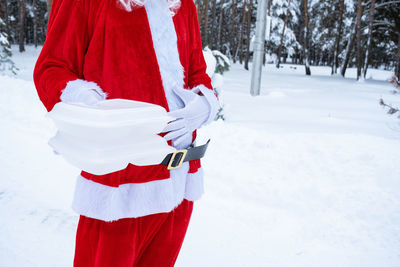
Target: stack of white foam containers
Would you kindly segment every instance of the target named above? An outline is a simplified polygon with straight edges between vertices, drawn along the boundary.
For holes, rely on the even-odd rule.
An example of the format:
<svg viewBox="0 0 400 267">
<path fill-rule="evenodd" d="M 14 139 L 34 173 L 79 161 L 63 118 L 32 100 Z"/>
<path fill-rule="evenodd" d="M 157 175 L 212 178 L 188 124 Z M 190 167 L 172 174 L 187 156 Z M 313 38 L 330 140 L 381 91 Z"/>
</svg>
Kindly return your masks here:
<svg viewBox="0 0 400 267">
<path fill-rule="evenodd" d="M 104 100 L 93 106 L 78 104 L 57 103 L 48 115 L 54 122 L 58 130 L 57 134 L 49 142 L 50 146 L 58 153 L 62 155 L 69 163 L 87 172 L 97 175 L 101 175 L 124 169 L 130 163 L 140 166 L 159 164 L 167 154 L 176 150 L 168 145 L 164 138 L 158 135 L 172 118 L 168 116 L 166 110 L 160 106 L 142 102 L 120 99 Z"/>
</svg>

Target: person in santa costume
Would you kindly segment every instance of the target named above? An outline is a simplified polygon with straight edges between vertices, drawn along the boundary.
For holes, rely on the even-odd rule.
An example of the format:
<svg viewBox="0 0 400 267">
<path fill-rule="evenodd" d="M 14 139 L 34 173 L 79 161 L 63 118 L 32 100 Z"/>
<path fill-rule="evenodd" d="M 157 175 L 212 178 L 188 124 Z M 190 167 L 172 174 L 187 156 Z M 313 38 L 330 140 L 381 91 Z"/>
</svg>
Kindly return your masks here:
<svg viewBox="0 0 400 267">
<path fill-rule="evenodd" d="M 47 37 L 34 69 L 34 80 L 39 97 L 49 112 L 57 102 L 94 104 L 101 100 L 119 98 L 146 102 L 163 106 L 175 119 L 163 131 L 169 143 L 178 149 L 188 148 L 196 138 L 196 129 L 213 121 L 219 108 L 218 100 L 213 91 L 210 78 L 206 73 L 206 64 L 203 56 L 196 7 L 192 0 L 53 0 L 48 24 Z M 72 207 L 80 216 L 76 237 L 74 267 L 83 267 L 174 266 L 188 226 L 193 207 L 193 201 L 198 200 L 203 192 L 203 173 L 199 159 L 184 162 L 178 169 L 170 170 L 163 164 L 140 167 L 130 164 L 123 170 L 103 175 L 96 175 L 82 171 L 77 180 Z"/>
</svg>

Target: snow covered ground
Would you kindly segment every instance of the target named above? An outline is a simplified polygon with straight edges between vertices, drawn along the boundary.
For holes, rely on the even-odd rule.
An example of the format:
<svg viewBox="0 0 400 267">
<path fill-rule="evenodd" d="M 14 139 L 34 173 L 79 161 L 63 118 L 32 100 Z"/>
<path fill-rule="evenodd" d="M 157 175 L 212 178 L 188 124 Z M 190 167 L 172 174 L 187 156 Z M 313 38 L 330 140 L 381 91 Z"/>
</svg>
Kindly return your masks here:
<svg viewBox="0 0 400 267">
<path fill-rule="evenodd" d="M 206 194 L 196 204 L 189 230 L 176 266 L 231 266 L 296 266 L 336 266 L 400 266 L 400 128 L 398 119 L 388 116 L 378 103 L 380 97 L 391 103 L 399 103 L 398 97 L 390 94 L 391 86 L 385 80 L 390 76 L 390 72 L 371 70 L 373 80 L 358 82 L 351 78 L 331 77 L 329 68 L 312 68 L 313 76 L 305 78 L 303 67 L 286 65 L 278 70 L 269 64 L 263 71 L 261 97 L 249 97 L 250 74 L 239 65 L 233 65 L 232 70 L 226 74 L 222 98 L 225 104 L 227 121 L 219 121 L 200 131 L 201 140 L 212 139 L 207 156 L 203 161 L 206 174 Z M 14 51 L 14 59 L 21 71 L 17 78 L 0 76 L 0 171 L 0 267 L 72 266 L 75 231 L 78 217 L 70 209 L 75 179 L 79 171 L 54 154 L 46 143 L 55 130 L 36 94 L 32 80 L 32 70 L 39 50 L 28 46 L 28 51 L 22 55 Z M 349 76 L 354 78 L 354 69 L 349 69 Z"/>
</svg>

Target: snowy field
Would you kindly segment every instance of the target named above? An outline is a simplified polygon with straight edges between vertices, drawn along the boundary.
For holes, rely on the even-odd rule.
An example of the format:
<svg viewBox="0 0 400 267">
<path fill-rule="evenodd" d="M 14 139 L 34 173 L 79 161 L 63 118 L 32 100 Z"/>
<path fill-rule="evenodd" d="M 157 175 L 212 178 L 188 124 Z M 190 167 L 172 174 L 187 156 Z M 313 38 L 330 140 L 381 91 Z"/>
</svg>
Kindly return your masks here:
<svg viewBox="0 0 400 267">
<path fill-rule="evenodd" d="M 219 121 L 200 131 L 201 140 L 213 139 L 203 164 L 206 174 L 206 194 L 196 204 L 187 236 L 177 263 L 178 267 L 238 266 L 349 267 L 400 267 L 400 120 L 387 115 L 377 102 L 382 97 L 390 103 L 399 103 L 400 97 L 391 95 L 392 86 L 385 81 L 390 76 L 390 72 L 372 70 L 367 81 L 357 82 L 352 78 L 331 77 L 329 68 L 312 68 L 313 77 L 305 77 L 303 67 L 286 65 L 278 70 L 269 64 L 263 71 L 262 95 L 256 98 L 249 96 L 250 74 L 239 65 L 234 65 L 226 75 L 222 98 L 225 105 L 227 121 Z M 39 51 L 27 46 L 28 51 L 22 55 L 14 51 L 14 61 L 21 70 L 17 78 L 0 76 L 0 171 L 0 267 L 56 267 L 72 266 L 75 233 L 78 217 L 70 208 L 75 180 L 79 171 L 54 154 L 47 143 L 55 130 L 36 94 L 32 79 L 33 66 Z M 349 69 L 349 77 L 355 76 L 355 69 Z"/>
</svg>

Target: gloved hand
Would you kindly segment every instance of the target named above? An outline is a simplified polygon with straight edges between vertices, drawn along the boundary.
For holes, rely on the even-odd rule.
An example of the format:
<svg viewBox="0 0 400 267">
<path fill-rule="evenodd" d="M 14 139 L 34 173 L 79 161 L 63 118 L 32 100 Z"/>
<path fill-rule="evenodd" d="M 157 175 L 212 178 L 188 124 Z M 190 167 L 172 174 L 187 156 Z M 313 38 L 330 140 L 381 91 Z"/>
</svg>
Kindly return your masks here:
<svg viewBox="0 0 400 267">
<path fill-rule="evenodd" d="M 192 136 L 193 131 L 200 128 L 208 119 L 210 115 L 211 108 L 205 96 L 201 96 L 189 90 L 181 88 L 182 89 L 174 89 L 174 92 L 180 97 L 184 104 L 184 108 L 169 112 L 168 114 L 177 120 L 172 121 L 166 126 L 162 132 L 164 133 L 169 132 L 163 137 L 168 141 L 173 139 L 174 145 L 179 145 L 183 141 L 188 138 Z"/>
<path fill-rule="evenodd" d="M 62 102 L 69 103 L 82 103 L 88 105 L 93 105 L 98 102 L 106 99 L 106 95 L 101 89 L 98 85 L 93 82 L 89 82 L 82 80 L 77 79 L 68 83 L 66 88 L 63 91 L 60 98 Z"/>
<path fill-rule="evenodd" d="M 83 90 L 77 94 L 75 99 L 69 102 L 78 103 L 82 103 L 88 105 L 93 105 L 102 100 L 104 100 L 104 99 L 97 91 L 93 89 L 88 89 L 90 90 Z"/>
</svg>

